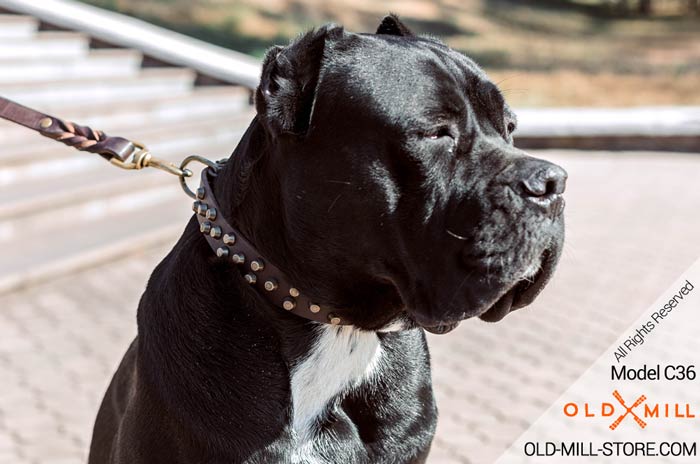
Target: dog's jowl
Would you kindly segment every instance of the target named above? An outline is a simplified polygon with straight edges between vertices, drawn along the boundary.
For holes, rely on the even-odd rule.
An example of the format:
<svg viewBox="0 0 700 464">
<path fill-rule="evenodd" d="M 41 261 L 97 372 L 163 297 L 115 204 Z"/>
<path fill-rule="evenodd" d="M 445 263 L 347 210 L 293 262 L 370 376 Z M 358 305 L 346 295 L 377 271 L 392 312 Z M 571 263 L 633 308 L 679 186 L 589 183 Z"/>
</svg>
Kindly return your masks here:
<svg viewBox="0 0 700 464">
<path fill-rule="evenodd" d="M 516 119 L 497 88 L 473 61 L 432 38 L 414 36 L 395 16 L 385 17 L 376 34 L 355 34 L 330 25 L 303 35 L 286 47 L 273 47 L 265 57 L 255 100 L 257 115 L 231 157 L 210 179 L 209 194 L 219 209 L 206 217 L 217 215 L 253 245 L 259 256 L 233 256 L 227 248 L 214 252 L 208 241 L 222 232 L 194 215 L 176 245 L 153 272 L 138 309 L 138 336 L 125 355 L 109 387 L 96 420 L 90 454 L 90 464 L 195 463 L 417 463 L 426 461 L 437 420 L 424 330 L 444 334 L 469 317 L 493 322 L 532 302 L 551 277 L 562 248 L 565 171 L 552 163 L 533 158 L 512 145 Z M 264 277 L 264 265 L 278 269 L 293 286 L 282 307 L 272 303 L 255 280 Z M 280 281 L 266 280 L 264 289 L 277 292 Z M 301 308 L 302 297 L 313 303 Z M 328 324 L 318 320 L 328 312 Z"/>
</svg>

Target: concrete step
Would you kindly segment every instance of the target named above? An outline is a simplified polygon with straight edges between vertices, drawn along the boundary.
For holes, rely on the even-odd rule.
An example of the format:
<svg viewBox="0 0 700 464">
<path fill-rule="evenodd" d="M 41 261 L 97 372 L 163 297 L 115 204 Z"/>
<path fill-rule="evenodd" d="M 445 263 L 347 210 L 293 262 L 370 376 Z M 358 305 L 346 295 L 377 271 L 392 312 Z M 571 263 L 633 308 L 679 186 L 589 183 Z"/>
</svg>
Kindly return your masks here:
<svg viewBox="0 0 700 464">
<path fill-rule="evenodd" d="M 14 173 L 22 177 L 16 177 L 14 182 L 0 187 L 0 197 L 4 199 L 0 206 L 0 219 L 1 225 L 0 239 L 12 235 L 12 230 L 19 230 L 19 223 L 26 223 L 28 217 L 33 217 L 37 224 L 54 224 L 61 220 L 60 216 L 48 221 L 46 215 L 53 216 L 57 210 L 63 207 L 71 207 L 79 203 L 93 200 L 106 195 L 132 189 L 139 189 L 139 182 L 151 179 L 155 182 L 168 182 L 177 188 L 176 178 L 154 169 L 149 169 L 139 172 L 120 169 L 95 156 L 79 154 L 75 163 L 65 162 L 61 165 L 44 167 L 55 171 L 48 176 L 43 172 L 36 173 L 28 170 L 23 173 Z M 245 130 L 245 125 L 235 128 L 229 128 L 225 136 L 214 140 L 200 140 L 196 150 L 183 144 L 158 155 L 163 159 L 177 164 L 188 155 L 196 153 L 214 160 L 228 157 Z"/>
<path fill-rule="evenodd" d="M 88 38 L 82 34 L 73 32 L 53 31 L 46 31 L 44 32 L 38 32 L 34 37 L 26 38 L 20 38 L 0 41 L 0 66 L 2 66 L 1 61 L 5 60 L 24 59 L 73 59 L 85 56 L 88 52 L 89 42 Z"/>
<path fill-rule="evenodd" d="M 74 176 L 63 179 L 65 187 L 71 187 L 73 191 L 58 189 L 52 200 L 53 205 L 39 204 L 36 209 L 21 209 L 14 211 L 12 219 L 0 219 L 0 244 L 3 248 L 3 258 L 0 262 L 0 293 L 36 283 L 59 273 L 63 274 L 85 268 L 163 243 L 173 243 L 191 216 L 192 200 L 182 192 L 176 178 L 154 171 L 131 172 L 116 170 L 104 164 L 105 172 L 116 173 L 115 178 L 109 181 L 96 182 L 91 186 L 83 184 L 87 176 Z M 228 145 L 209 148 L 210 152 L 224 153 L 229 150 Z M 36 236 L 46 237 L 46 240 L 36 240 Z M 197 180 L 192 179 L 192 187 L 196 186 Z M 71 180 L 82 184 L 71 185 Z"/>
<path fill-rule="evenodd" d="M 21 234 L 22 229 L 28 226 L 39 227 L 43 224 L 49 224 L 53 227 L 60 227 L 73 221 L 71 210 L 80 209 L 85 203 L 94 204 L 127 194 L 136 194 L 164 186 L 169 186 L 184 194 L 180 189 L 177 178 L 168 176 L 161 172 L 150 169 L 138 172 L 119 170 L 107 164 L 102 164 L 102 170 L 96 170 L 88 182 L 76 175 L 67 175 L 50 183 L 53 188 L 52 193 L 42 189 L 42 195 L 34 195 L 3 204 L 0 208 L 0 220 L 4 221 L 0 229 L 0 243 Z M 220 151 L 223 147 L 215 147 Z"/>
<path fill-rule="evenodd" d="M 61 212 L 73 219 L 70 223 L 57 226 L 45 221 L 33 226 L 27 224 L 10 239 L 3 240 L 3 257 L 0 261 L 0 293 L 35 284 L 57 274 L 63 274 L 93 266 L 158 244 L 173 243 L 192 215 L 190 199 L 183 194 L 176 184 L 137 191 L 82 204 Z"/>
<path fill-rule="evenodd" d="M 75 102 L 93 105 L 102 105 L 106 109 L 115 104 L 136 102 L 157 97 L 170 97 L 184 95 L 191 92 L 195 75 L 194 71 L 189 69 L 169 68 L 152 68 L 142 70 L 138 76 L 94 79 L 31 82 L 15 83 L 0 83 L 0 94 L 28 106 L 37 106 L 41 104 L 61 104 L 66 105 Z"/>
<path fill-rule="evenodd" d="M 4 14 L 0 14 L 0 40 L 15 39 L 27 39 L 33 37 L 36 33 L 38 25 L 38 20 L 32 17 L 19 15 Z"/>
<path fill-rule="evenodd" d="M 203 146 L 220 141 L 228 143 L 232 140 L 237 140 L 235 135 L 241 127 L 246 128 L 254 115 L 250 110 L 226 117 L 224 124 L 217 114 L 204 116 L 191 121 L 181 121 L 172 123 L 135 127 L 123 130 L 116 127 L 109 127 L 107 132 L 145 143 L 151 151 L 159 157 L 165 156 L 169 152 L 185 150 L 197 150 Z M 0 186 L 10 184 L 15 176 L 19 178 L 28 176 L 49 177 L 62 174 L 60 164 L 70 165 L 69 170 L 78 169 L 78 161 L 82 162 L 103 161 L 99 156 L 85 152 L 81 152 L 28 130 L 22 139 L 7 141 L 0 152 Z M 29 174 L 35 171 L 42 171 L 36 174 Z"/>
<path fill-rule="evenodd" d="M 48 79 L 55 80 L 83 80 L 91 78 L 102 78 L 134 76 L 139 73 L 142 57 L 141 53 L 134 50 L 120 49 L 102 49 L 91 51 L 87 56 L 68 60 L 60 58 L 50 57 L 39 60 L 33 59 L 29 60 L 25 59 L 4 60 L 0 62 L 3 70 L 0 76 L 0 83 L 15 83 L 42 82 Z"/>
<path fill-rule="evenodd" d="M 215 116 L 220 117 L 222 123 L 227 124 L 230 119 L 250 115 L 249 90 L 240 87 L 230 86 L 207 86 L 205 87 L 195 87 L 191 93 L 169 98 L 154 98 L 122 105 L 112 105 L 107 112 L 102 106 L 87 106 L 77 107 L 71 104 L 37 104 L 36 109 L 64 119 L 105 131 L 109 134 L 120 135 L 125 131 L 146 126 L 158 127 L 166 124 L 196 120 L 200 118 Z M 32 143 L 39 135 L 23 127 L 0 119 L 0 139 L 5 146 Z M 0 152 L 0 162 L 5 163 L 12 162 L 9 157 Z"/>
</svg>

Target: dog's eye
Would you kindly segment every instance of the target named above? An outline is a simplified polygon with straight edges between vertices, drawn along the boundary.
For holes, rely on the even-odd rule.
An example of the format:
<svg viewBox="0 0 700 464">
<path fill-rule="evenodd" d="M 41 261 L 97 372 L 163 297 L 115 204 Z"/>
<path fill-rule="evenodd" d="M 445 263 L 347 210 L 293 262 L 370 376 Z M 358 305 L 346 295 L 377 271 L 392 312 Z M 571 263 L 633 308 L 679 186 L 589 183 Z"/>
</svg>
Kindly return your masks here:
<svg viewBox="0 0 700 464">
<path fill-rule="evenodd" d="M 516 127 L 516 123 L 511 121 L 507 123 L 507 132 L 509 136 L 511 134 L 515 131 Z"/>
<path fill-rule="evenodd" d="M 445 137 L 455 138 L 449 126 L 441 126 L 430 130 L 425 133 L 426 137 L 432 140 L 436 140 Z"/>
</svg>

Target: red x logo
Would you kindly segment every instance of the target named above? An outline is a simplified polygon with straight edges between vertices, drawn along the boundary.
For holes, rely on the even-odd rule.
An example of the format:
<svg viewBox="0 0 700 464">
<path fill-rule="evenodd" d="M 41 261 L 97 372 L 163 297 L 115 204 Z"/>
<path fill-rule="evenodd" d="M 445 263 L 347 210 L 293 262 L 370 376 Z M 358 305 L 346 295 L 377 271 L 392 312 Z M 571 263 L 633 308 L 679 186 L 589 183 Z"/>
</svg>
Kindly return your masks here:
<svg viewBox="0 0 700 464">
<path fill-rule="evenodd" d="M 619 416 L 609 427 L 611 430 L 615 430 L 619 425 L 623 421 L 627 415 L 632 415 L 634 419 L 641 428 L 643 429 L 648 425 L 632 410 L 642 404 L 647 399 L 645 395 L 641 395 L 630 407 L 627 406 L 621 396 L 617 390 L 613 391 L 613 395 L 618 401 L 625 409 L 625 413 Z"/>
</svg>

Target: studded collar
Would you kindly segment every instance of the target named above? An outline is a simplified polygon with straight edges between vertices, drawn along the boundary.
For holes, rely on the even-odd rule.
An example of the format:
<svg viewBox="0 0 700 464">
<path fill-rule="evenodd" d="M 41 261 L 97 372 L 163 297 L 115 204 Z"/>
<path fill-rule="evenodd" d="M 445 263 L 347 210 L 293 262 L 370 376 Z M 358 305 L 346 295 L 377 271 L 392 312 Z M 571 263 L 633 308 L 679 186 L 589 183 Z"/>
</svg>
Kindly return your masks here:
<svg viewBox="0 0 700 464">
<path fill-rule="evenodd" d="M 293 285 L 281 270 L 261 255 L 253 245 L 236 229 L 225 221 L 214 196 L 210 181 L 217 176 L 217 171 L 210 167 L 202 170 L 201 183 L 196 192 L 197 199 L 192 206 L 199 223 L 201 232 L 219 259 L 229 260 L 237 266 L 246 282 L 252 286 L 270 302 L 275 306 L 296 315 L 313 321 L 335 325 L 344 325 L 348 324 L 329 309 L 314 302 Z"/>
</svg>

